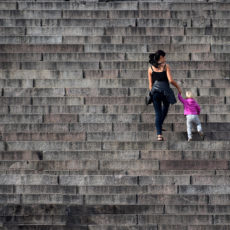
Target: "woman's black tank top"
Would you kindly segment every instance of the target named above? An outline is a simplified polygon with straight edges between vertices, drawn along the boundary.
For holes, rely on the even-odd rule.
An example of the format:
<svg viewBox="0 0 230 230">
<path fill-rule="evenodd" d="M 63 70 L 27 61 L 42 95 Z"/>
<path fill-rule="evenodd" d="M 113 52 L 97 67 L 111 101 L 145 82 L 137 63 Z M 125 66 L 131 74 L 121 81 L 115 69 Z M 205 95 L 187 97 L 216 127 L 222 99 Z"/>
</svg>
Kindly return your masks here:
<svg viewBox="0 0 230 230">
<path fill-rule="evenodd" d="M 160 72 L 154 72 L 153 68 L 151 66 L 152 72 L 152 83 L 153 85 L 156 80 L 159 81 L 161 81 L 169 83 L 167 76 L 167 74 L 164 66 L 164 71 Z"/>
</svg>

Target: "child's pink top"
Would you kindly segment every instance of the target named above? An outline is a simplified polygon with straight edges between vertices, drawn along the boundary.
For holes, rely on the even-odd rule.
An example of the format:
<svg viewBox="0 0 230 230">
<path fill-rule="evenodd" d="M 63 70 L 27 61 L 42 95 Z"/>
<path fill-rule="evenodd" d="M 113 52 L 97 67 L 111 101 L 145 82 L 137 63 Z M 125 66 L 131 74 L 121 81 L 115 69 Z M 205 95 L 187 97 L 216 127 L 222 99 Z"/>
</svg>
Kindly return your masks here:
<svg viewBox="0 0 230 230">
<path fill-rule="evenodd" d="M 178 97 L 181 102 L 183 103 L 184 107 L 184 115 L 199 115 L 200 113 L 200 107 L 196 101 L 192 98 L 185 99 L 180 95 L 182 94 L 178 93 Z"/>
</svg>

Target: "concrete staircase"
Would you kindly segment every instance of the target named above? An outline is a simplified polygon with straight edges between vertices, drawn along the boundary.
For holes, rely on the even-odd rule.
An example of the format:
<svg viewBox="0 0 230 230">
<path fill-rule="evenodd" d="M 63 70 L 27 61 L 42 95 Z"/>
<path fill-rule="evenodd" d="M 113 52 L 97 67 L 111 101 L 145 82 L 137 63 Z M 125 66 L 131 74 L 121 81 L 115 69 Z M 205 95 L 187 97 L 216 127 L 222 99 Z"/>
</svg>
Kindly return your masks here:
<svg viewBox="0 0 230 230">
<path fill-rule="evenodd" d="M 0 230 L 230 230 L 230 83 L 230 2 L 209 0 L 163 0 L 117 1 L 95 0 L 86 1 L 24 0 L 0 0 L 0 84 L 1 88 L 0 107 Z M 166 142 L 157 142 L 154 121 L 154 112 L 152 106 L 145 107 L 144 98 L 148 90 L 147 71 L 149 53 L 158 49 L 164 49 L 174 77 L 184 90 L 192 88 L 202 109 L 201 120 L 206 136 L 203 142 L 195 133 L 193 142 L 187 143 L 185 119 L 180 102 L 171 107 L 164 127 Z"/>
</svg>

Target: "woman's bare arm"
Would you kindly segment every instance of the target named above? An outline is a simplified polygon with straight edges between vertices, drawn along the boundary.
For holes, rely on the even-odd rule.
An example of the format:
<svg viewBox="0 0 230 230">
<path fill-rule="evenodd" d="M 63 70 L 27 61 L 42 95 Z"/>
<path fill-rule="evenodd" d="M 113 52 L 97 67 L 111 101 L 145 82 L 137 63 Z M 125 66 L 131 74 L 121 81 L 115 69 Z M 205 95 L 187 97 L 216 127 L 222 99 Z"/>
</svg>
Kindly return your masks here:
<svg viewBox="0 0 230 230">
<path fill-rule="evenodd" d="M 177 83 L 176 84 L 176 80 L 175 82 L 172 77 L 170 68 L 168 64 L 166 66 L 167 77 L 169 82 L 170 83 L 175 86 L 180 94 L 182 93 L 181 89 Z"/>
<path fill-rule="evenodd" d="M 149 66 L 148 73 L 149 87 L 150 92 L 152 89 L 152 71 L 150 67 Z"/>
</svg>

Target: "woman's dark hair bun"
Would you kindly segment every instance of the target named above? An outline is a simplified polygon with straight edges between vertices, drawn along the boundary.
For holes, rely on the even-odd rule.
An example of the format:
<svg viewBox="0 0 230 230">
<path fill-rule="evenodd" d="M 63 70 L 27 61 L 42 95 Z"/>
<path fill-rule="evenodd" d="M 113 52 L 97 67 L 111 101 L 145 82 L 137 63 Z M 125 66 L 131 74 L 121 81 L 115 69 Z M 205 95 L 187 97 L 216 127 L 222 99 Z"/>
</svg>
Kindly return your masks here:
<svg viewBox="0 0 230 230">
<path fill-rule="evenodd" d="M 159 65 L 158 62 L 160 58 L 160 56 L 164 56 L 163 57 L 167 54 L 162 50 L 158 50 L 158 51 L 149 55 L 149 63 L 155 67 L 158 68 Z"/>
<path fill-rule="evenodd" d="M 149 63 L 153 65 L 155 62 L 155 53 L 153 53 L 149 55 Z"/>
</svg>

